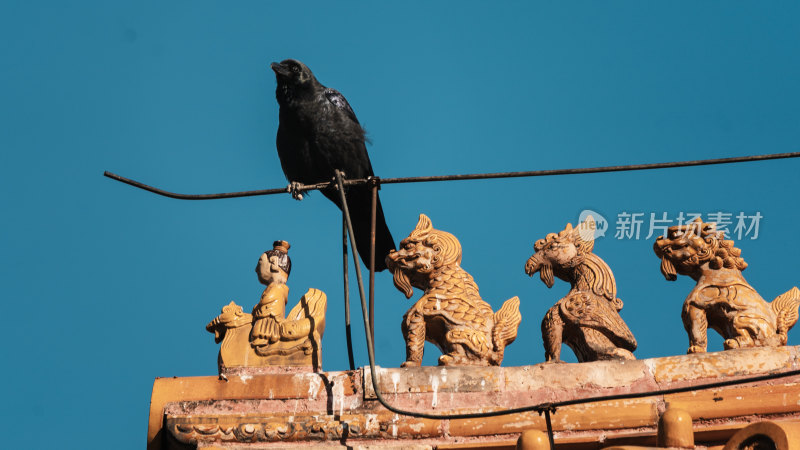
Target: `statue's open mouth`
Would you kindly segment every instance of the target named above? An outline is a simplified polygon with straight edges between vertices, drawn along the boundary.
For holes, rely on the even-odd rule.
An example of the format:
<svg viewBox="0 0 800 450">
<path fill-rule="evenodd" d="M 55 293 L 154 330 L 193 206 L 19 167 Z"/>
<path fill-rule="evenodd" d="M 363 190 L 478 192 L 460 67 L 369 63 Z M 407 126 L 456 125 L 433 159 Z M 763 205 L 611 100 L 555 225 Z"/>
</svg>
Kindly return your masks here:
<svg viewBox="0 0 800 450">
<path fill-rule="evenodd" d="M 550 288 L 554 285 L 554 276 L 552 266 L 548 263 L 543 261 L 540 253 L 534 253 L 527 262 L 525 266 L 525 273 L 532 277 L 536 272 L 540 272 L 540 279 Z"/>
<path fill-rule="evenodd" d="M 396 268 L 410 270 L 414 268 L 411 262 L 419 258 L 419 255 L 416 254 L 412 255 L 406 255 L 400 256 L 399 253 L 391 253 L 387 258 L 387 266 Z"/>
</svg>

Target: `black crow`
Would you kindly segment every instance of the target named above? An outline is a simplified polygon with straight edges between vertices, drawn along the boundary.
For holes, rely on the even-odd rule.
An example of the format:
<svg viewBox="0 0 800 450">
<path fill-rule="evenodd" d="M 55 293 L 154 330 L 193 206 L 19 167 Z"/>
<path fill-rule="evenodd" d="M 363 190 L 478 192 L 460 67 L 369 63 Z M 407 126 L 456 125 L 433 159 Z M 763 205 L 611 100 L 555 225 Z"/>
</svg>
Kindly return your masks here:
<svg viewBox="0 0 800 450">
<path fill-rule="evenodd" d="M 342 94 L 319 83 L 307 66 L 293 59 L 288 59 L 278 63 L 272 63 L 271 68 L 275 72 L 277 83 L 276 96 L 280 109 L 276 146 L 283 171 L 290 183 L 293 197 L 301 201 L 303 195 L 297 188 L 297 183 L 312 184 L 329 181 L 335 177 L 335 169 L 341 170 L 348 179 L 364 179 L 374 175 L 365 144 L 365 133 L 352 109 Z M 351 186 L 346 190 L 347 201 L 353 225 L 356 243 L 363 261 L 367 266 L 369 258 L 371 210 L 371 193 L 368 186 Z M 385 257 L 395 246 L 392 236 L 386 224 L 379 198 L 377 203 L 375 271 L 385 270 Z M 341 209 L 340 195 L 335 189 L 325 189 L 321 192 Z"/>
</svg>

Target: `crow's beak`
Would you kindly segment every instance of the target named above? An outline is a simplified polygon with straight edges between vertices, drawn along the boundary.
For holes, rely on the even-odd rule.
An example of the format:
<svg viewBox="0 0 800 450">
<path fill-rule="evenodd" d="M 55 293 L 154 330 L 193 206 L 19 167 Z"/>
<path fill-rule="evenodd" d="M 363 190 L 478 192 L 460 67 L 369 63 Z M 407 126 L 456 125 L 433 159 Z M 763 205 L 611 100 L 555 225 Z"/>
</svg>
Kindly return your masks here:
<svg viewBox="0 0 800 450">
<path fill-rule="evenodd" d="M 273 71 L 279 76 L 287 76 L 289 73 L 288 69 L 287 69 L 279 63 L 273 62 L 270 66 Z"/>
</svg>

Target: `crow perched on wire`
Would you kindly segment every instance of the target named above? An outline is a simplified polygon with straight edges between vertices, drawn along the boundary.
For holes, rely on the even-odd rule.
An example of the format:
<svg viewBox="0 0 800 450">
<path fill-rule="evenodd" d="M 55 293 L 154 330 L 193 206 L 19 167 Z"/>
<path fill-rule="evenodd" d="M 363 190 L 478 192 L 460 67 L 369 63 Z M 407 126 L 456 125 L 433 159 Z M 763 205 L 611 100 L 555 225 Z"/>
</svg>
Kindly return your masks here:
<svg viewBox="0 0 800 450">
<path fill-rule="evenodd" d="M 336 169 L 341 170 L 348 179 L 363 179 L 372 176 L 373 172 L 365 144 L 365 133 L 350 106 L 342 94 L 319 83 L 307 66 L 293 59 L 288 59 L 278 63 L 272 63 L 271 68 L 275 72 L 277 82 L 276 97 L 280 107 L 279 116 L 280 121 L 277 134 L 277 150 L 283 171 L 289 182 L 292 195 L 295 199 L 302 200 L 303 196 L 297 185 L 327 182 L 334 178 Z M 368 266 L 370 241 L 371 205 L 371 193 L 368 186 L 350 186 L 346 192 L 347 201 L 352 220 L 356 243 L 363 261 Z M 392 236 L 386 224 L 381 204 L 378 198 L 376 216 L 376 236 L 375 271 L 385 270 L 385 257 L 395 246 Z M 325 189 L 321 193 L 342 209 L 339 193 L 332 189 Z"/>
</svg>

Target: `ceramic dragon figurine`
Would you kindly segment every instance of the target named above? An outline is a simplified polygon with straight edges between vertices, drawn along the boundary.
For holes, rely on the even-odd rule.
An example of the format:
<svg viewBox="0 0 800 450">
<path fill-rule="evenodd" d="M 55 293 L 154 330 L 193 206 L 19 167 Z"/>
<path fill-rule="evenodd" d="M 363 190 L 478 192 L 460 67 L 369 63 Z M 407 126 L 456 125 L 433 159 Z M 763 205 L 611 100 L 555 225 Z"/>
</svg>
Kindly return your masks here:
<svg viewBox="0 0 800 450">
<path fill-rule="evenodd" d="M 724 233 L 716 230 L 716 223 L 704 223 L 699 218 L 690 224 L 673 226 L 667 230 L 667 237 L 659 236 L 654 245 L 655 254 L 661 259 L 661 271 L 668 281 L 676 280 L 678 274 L 689 276 L 697 283 L 683 304 L 682 319 L 690 341 L 688 353 L 706 352 L 707 348 L 707 331 L 709 327 L 717 331 L 725 339 L 723 348 L 728 349 L 768 346 L 782 346 L 786 344 L 788 332 L 798 320 L 798 307 L 800 303 L 800 290 L 794 287 L 768 304 L 741 275 L 747 264 L 741 257 L 741 250 L 735 247 L 733 241 L 724 239 Z"/>
<path fill-rule="evenodd" d="M 551 233 L 534 244 L 535 253 L 529 258 L 525 266 L 525 271 L 530 277 L 539 272 L 542 281 L 550 288 L 554 285 L 554 276 L 571 284 L 570 292 L 550 308 L 542 322 L 542 333 L 545 349 L 546 362 L 559 362 L 562 341 L 573 350 L 579 362 L 594 361 L 604 359 L 635 359 L 632 352 L 638 347 L 635 338 L 619 314 L 624 304 L 616 295 L 616 284 L 611 270 L 605 262 L 593 253 L 595 221 L 590 216 L 575 229 L 568 223 L 565 229 L 558 233 Z"/>
<path fill-rule="evenodd" d="M 402 330 L 407 345 L 407 356 L 403 367 L 421 366 L 425 339 L 437 346 L 444 353 L 439 359 L 439 365 L 500 365 L 503 359 L 505 347 L 512 343 L 516 336 L 521 317 L 519 310 L 519 299 L 514 297 L 506 301 L 498 312 L 493 313 L 491 306 L 480 298 L 478 287 L 472 277 L 460 267 L 462 256 L 461 245 L 454 235 L 435 229 L 427 216 L 421 214 L 418 224 L 408 237 L 401 241 L 400 250 L 391 252 L 386 259 L 387 266 L 393 274 L 395 286 L 409 298 L 413 295 L 413 287 L 423 290 L 424 294 L 403 317 Z"/>
</svg>

